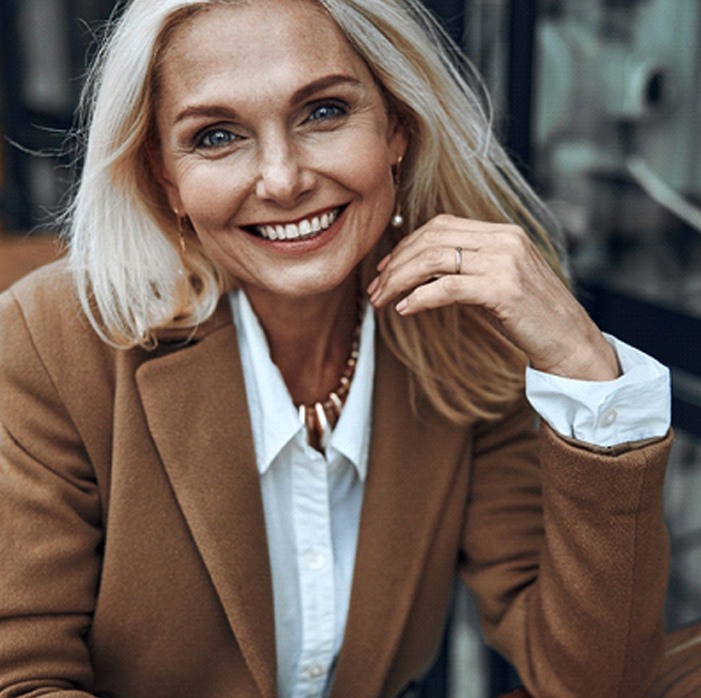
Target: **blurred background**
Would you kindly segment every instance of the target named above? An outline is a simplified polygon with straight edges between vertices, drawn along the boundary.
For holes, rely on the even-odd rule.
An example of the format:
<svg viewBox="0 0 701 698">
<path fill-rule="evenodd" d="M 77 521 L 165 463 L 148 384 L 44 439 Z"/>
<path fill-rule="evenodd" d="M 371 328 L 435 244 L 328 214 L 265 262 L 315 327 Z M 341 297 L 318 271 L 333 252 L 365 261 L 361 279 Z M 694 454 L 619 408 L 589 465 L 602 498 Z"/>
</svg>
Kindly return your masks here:
<svg viewBox="0 0 701 698">
<path fill-rule="evenodd" d="M 573 276 L 579 296 L 601 327 L 640 347 L 672 367 L 674 424 L 678 434 L 664 494 L 673 555 L 667 611 L 669 629 L 701 618 L 701 208 L 701 0 L 425 0 L 486 81 L 492 98 L 497 131 L 521 169 L 552 207 L 565 232 Z M 66 145 L 85 70 L 103 21 L 116 9 L 114 0 L 0 0 L 0 289 L 57 254 L 54 218 L 65 200 L 74 171 Z M 481 644 L 471 601 L 464 592 L 456 592 L 455 610 L 440 660 L 421 695 L 484 698 L 509 689 L 517 681 L 509 667 Z"/>
</svg>

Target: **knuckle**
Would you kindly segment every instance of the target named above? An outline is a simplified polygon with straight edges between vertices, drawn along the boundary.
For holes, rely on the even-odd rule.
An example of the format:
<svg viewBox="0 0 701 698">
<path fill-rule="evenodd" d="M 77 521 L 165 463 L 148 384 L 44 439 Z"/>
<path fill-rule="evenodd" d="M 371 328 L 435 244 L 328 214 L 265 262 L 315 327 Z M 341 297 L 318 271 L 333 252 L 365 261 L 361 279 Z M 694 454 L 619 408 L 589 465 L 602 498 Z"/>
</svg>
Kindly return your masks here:
<svg viewBox="0 0 701 698">
<path fill-rule="evenodd" d="M 520 226 L 513 224 L 509 224 L 504 228 L 505 239 L 512 249 L 519 251 L 526 249 L 529 245 L 530 241 L 525 231 Z"/>
<path fill-rule="evenodd" d="M 453 221 L 453 216 L 449 214 L 445 213 L 440 213 L 433 219 L 436 224 L 442 226 L 446 226 L 450 225 Z"/>
<path fill-rule="evenodd" d="M 437 245 L 441 243 L 444 236 L 444 233 L 440 230 L 433 227 L 427 229 L 424 235 L 424 241 L 426 245 L 432 246 Z"/>
<path fill-rule="evenodd" d="M 515 238 L 521 238 L 526 237 L 526 233 L 522 227 L 513 223 L 509 223 L 504 226 L 504 230 Z"/>
<path fill-rule="evenodd" d="M 461 284 L 461 277 L 458 275 L 448 275 L 441 278 L 440 285 L 444 294 L 452 298 L 458 295 Z"/>
<path fill-rule="evenodd" d="M 523 229 L 514 225 L 507 228 L 504 232 L 502 239 L 503 249 L 507 251 L 514 259 L 523 259 L 530 247 L 530 241 Z"/>
<path fill-rule="evenodd" d="M 520 267 L 522 260 L 522 256 L 518 254 L 514 254 L 505 256 L 503 271 L 507 279 L 513 279 L 519 278 L 521 274 Z"/>
<path fill-rule="evenodd" d="M 432 271 L 440 268 L 443 256 L 443 251 L 440 247 L 432 246 L 424 250 L 421 255 L 422 264 L 427 271 Z"/>
</svg>

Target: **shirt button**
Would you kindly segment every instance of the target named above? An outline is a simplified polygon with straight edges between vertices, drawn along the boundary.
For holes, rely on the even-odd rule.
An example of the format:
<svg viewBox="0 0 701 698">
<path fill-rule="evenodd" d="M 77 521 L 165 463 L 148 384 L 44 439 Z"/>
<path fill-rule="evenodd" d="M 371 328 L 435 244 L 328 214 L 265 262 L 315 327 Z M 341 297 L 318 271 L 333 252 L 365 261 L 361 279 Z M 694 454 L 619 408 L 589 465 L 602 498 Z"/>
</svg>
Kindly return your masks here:
<svg viewBox="0 0 701 698">
<path fill-rule="evenodd" d="M 323 676 L 325 672 L 324 667 L 317 663 L 315 663 L 308 666 L 307 670 L 307 674 L 309 678 L 315 679 Z"/>
<path fill-rule="evenodd" d="M 613 425 L 616 421 L 618 414 L 615 409 L 611 408 L 603 412 L 599 420 L 600 426 L 605 427 L 609 427 Z"/>
<path fill-rule="evenodd" d="M 305 553 L 305 562 L 308 568 L 308 569 L 316 571 L 323 569 L 325 565 L 325 556 L 323 553 L 316 551 L 312 550 Z"/>
</svg>

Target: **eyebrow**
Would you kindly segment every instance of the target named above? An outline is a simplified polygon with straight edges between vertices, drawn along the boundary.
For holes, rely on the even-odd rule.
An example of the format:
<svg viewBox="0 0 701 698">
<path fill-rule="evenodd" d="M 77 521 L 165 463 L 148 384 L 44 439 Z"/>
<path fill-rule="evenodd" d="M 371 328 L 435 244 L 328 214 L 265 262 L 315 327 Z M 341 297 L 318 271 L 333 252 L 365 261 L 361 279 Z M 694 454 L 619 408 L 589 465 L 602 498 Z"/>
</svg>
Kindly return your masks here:
<svg viewBox="0 0 701 698">
<path fill-rule="evenodd" d="M 328 88 L 346 84 L 357 87 L 362 84 L 357 78 L 342 74 L 332 74 L 320 78 L 305 85 L 294 92 L 290 100 L 290 104 L 297 104 L 306 100 L 318 92 Z M 237 115 L 235 110 L 227 106 L 214 104 L 210 105 L 191 105 L 178 112 L 172 123 L 176 124 L 188 118 L 200 117 L 205 118 L 236 119 Z"/>
<path fill-rule="evenodd" d="M 357 87 L 361 85 L 361 81 L 354 77 L 342 74 L 333 74 L 319 78 L 298 89 L 293 95 L 290 103 L 295 104 L 304 101 L 318 92 L 331 87 L 346 84 Z"/>
</svg>

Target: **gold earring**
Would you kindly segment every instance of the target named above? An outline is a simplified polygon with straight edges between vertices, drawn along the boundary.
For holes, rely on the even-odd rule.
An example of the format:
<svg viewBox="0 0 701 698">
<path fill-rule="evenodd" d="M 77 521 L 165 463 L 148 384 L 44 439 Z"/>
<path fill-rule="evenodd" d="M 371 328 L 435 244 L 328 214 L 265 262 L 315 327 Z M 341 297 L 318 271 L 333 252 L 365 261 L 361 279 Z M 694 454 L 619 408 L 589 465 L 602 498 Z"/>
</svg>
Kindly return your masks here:
<svg viewBox="0 0 701 698">
<path fill-rule="evenodd" d="M 400 156 L 396 164 L 392 169 L 392 175 L 395 187 L 396 197 L 396 205 L 394 214 L 391 219 L 391 226 L 398 229 L 402 227 L 404 223 L 404 219 L 401 212 L 401 205 L 399 193 L 400 173 L 400 169 L 403 158 Z"/>
<path fill-rule="evenodd" d="M 179 243 L 180 249 L 183 254 L 186 252 L 186 242 L 184 237 L 183 220 L 178 209 L 176 208 L 173 210 L 176 216 L 176 222 L 177 230 L 179 237 Z"/>
</svg>

